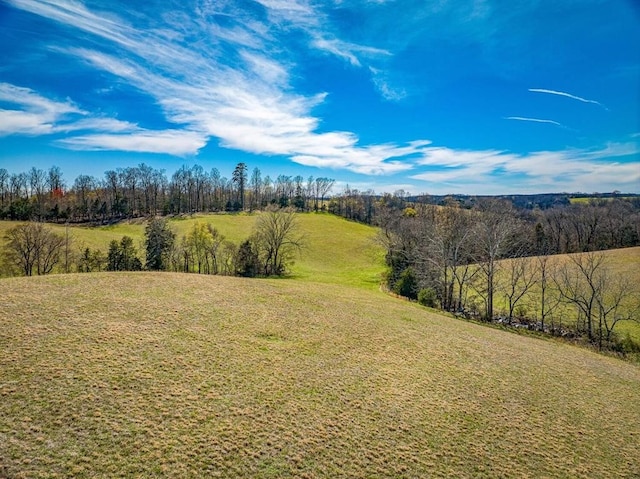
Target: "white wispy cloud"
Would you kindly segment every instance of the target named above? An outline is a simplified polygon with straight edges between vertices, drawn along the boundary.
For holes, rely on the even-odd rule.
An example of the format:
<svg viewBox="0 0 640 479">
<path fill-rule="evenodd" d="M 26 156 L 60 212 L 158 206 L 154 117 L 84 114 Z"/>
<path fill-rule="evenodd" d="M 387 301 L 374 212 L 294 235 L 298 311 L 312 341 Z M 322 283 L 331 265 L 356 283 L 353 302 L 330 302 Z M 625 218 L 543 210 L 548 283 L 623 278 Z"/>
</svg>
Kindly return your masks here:
<svg viewBox="0 0 640 479">
<path fill-rule="evenodd" d="M 334 184 L 332 190 L 331 189 L 332 194 L 337 194 L 342 193 L 348 190 L 352 191 L 356 190 L 360 192 L 387 193 L 398 193 L 401 191 L 411 194 L 417 194 L 423 191 L 417 190 L 415 185 L 408 183 L 387 183 L 383 181 L 361 182 L 349 182 L 337 180 Z"/>
<path fill-rule="evenodd" d="M 214 5 L 210 3 L 201 5 L 201 17 L 178 16 L 159 25 L 139 11 L 127 18 L 90 11 L 82 4 L 68 0 L 53 2 L 45 0 L 10 0 L 13 5 L 57 21 L 71 28 L 79 29 L 109 43 L 110 48 L 98 50 L 91 48 L 58 44 L 49 47 L 85 62 L 91 68 L 110 73 L 154 98 L 166 117 L 176 127 L 164 132 L 150 132 L 142 128 L 115 135 L 102 132 L 63 139 L 56 144 L 76 149 L 113 149 L 129 151 L 149 151 L 179 154 L 195 153 L 212 137 L 218 138 L 222 146 L 255 153 L 289 156 L 295 163 L 349 170 L 365 174 L 391 173 L 411 169 L 412 163 L 406 159 L 419 154 L 425 144 L 419 142 L 403 145 L 361 145 L 353 132 L 318 132 L 319 119 L 312 115 L 312 110 L 325 99 L 325 93 L 307 96 L 295 93 L 289 84 L 291 64 L 287 58 L 272 52 L 282 52 L 287 46 L 278 42 L 264 25 L 248 22 L 243 12 L 235 24 L 237 10 L 222 3 Z M 285 28 L 298 28 L 308 32 L 312 47 L 329 50 L 357 65 L 359 56 L 388 54 L 381 50 L 356 45 L 336 39 L 322 29 L 321 20 L 313 6 L 302 1 L 260 0 L 273 22 Z M 220 29 L 212 21 L 223 10 L 227 27 Z M 194 44 L 191 39 L 201 37 L 207 39 Z M 137 21 L 146 28 L 133 28 Z"/>
<path fill-rule="evenodd" d="M 37 15 L 66 24 L 70 24 L 77 28 L 108 39 L 121 45 L 126 47 L 131 45 L 130 39 L 124 32 L 129 29 L 117 19 L 111 18 L 106 14 L 98 15 L 90 11 L 80 2 L 71 0 L 59 2 L 44 0 L 7 0 L 7 2 L 17 8 L 28 11 Z"/>
<path fill-rule="evenodd" d="M 389 56 L 390 52 L 384 49 L 348 42 L 337 37 L 327 26 L 329 22 L 326 14 L 313 3 L 302 0 L 255 0 L 266 9 L 272 23 L 292 29 L 300 30 L 308 34 L 310 46 L 314 48 L 342 59 L 354 66 L 362 66 L 362 57 L 381 56 Z"/>
<path fill-rule="evenodd" d="M 140 129 L 137 124 L 112 118 L 100 117 L 89 117 L 66 123 L 59 123 L 53 128 L 52 133 L 64 133 L 82 131 L 96 131 L 117 133 L 132 132 L 139 131 Z"/>
<path fill-rule="evenodd" d="M 296 162 L 308 166 L 313 166 L 325 168 L 339 168 L 343 165 L 355 172 L 367 174 L 390 174 L 413 169 L 413 164 L 393 158 L 404 158 L 417 155 L 422 155 L 430 141 L 414 141 L 405 146 L 391 145 L 376 145 L 358 148 L 346 149 L 340 146 L 336 148 L 326 144 L 324 149 L 318 150 L 311 149 L 309 154 L 296 155 L 292 159 Z"/>
<path fill-rule="evenodd" d="M 256 0 L 256 2 L 262 5 L 267 10 L 272 22 L 277 24 L 284 23 L 300 28 L 310 28 L 319 26 L 322 15 L 308 2 L 304 0 Z"/>
<path fill-rule="evenodd" d="M 51 118 L 45 114 L 21 111 L 0 109 L 0 136 L 6 136 L 15 134 L 28 135 L 38 135 L 47 134 L 52 131 Z"/>
<path fill-rule="evenodd" d="M 558 126 L 563 127 L 563 125 L 557 121 L 546 119 L 531 118 L 525 117 L 512 116 L 510 117 L 505 117 L 505 119 L 509 120 L 524 121 L 540 123 L 545 123 L 552 124 Z"/>
<path fill-rule="evenodd" d="M 66 119 L 73 115 L 84 114 L 72 101 L 56 101 L 48 99 L 30 89 L 6 83 L 0 83 L 0 102 L 5 104 L 12 109 L 0 109 L 0 137 L 14 134 L 31 135 L 51 134 L 55 131 L 57 123 Z"/>
<path fill-rule="evenodd" d="M 387 50 L 363 46 L 347 42 L 334 38 L 325 38 L 318 36 L 311 41 L 312 46 L 318 49 L 331 54 L 348 61 L 351 65 L 359 67 L 362 66 L 361 61 L 361 57 L 372 56 L 389 56 L 392 54 Z"/>
<path fill-rule="evenodd" d="M 181 130 L 162 130 L 158 131 L 144 130 L 135 124 L 117 119 L 92 116 L 87 112 L 80 109 L 70 101 L 62 102 L 48 99 L 27 88 L 0 82 L 0 102 L 11 104 L 21 109 L 15 110 L 0 109 L 0 136 L 14 135 L 18 134 L 27 136 L 52 135 L 83 131 L 88 133 L 78 136 L 74 136 L 55 140 L 56 145 L 70 149 L 90 151 L 113 150 L 153 153 L 166 153 L 182 156 L 195 153 L 206 144 L 206 137 L 200 133 Z"/>
<path fill-rule="evenodd" d="M 57 144 L 73 150 L 94 151 L 115 150 L 133 152 L 156 153 L 166 153 L 178 156 L 190 155 L 195 153 L 206 144 L 206 139 L 201 133 L 178 130 L 165 130 L 163 131 L 138 131 L 126 134 L 91 134 L 58 140 Z"/>
<path fill-rule="evenodd" d="M 597 101 L 587 99 L 574 95 L 565 92 L 546 89 L 535 88 L 531 88 L 527 91 L 538 93 L 541 93 L 561 96 L 576 100 L 582 102 L 586 103 L 590 103 L 598 105 L 605 109 L 607 109 L 603 104 Z"/>
<path fill-rule="evenodd" d="M 267 83 L 287 86 L 290 73 L 279 63 L 263 56 L 255 54 L 249 51 L 244 50 L 240 51 L 240 55 L 247 65 L 249 69 L 263 81 Z"/>
<path fill-rule="evenodd" d="M 426 167 L 426 171 L 411 176 L 411 178 L 425 182 L 429 191 L 433 193 L 470 192 L 481 194 L 538 192 L 543 191 L 603 191 L 628 187 L 635 191 L 640 185 L 640 170 L 637 159 L 640 152 L 640 147 L 634 143 L 612 143 L 597 149 L 570 149 L 559 151 L 542 151 L 525 154 L 519 154 L 497 150 L 469 151 L 438 147 L 427 148 L 418 163 Z"/>
<path fill-rule="evenodd" d="M 372 80 L 376 88 L 385 100 L 394 101 L 400 101 L 407 97 L 407 93 L 405 89 L 392 86 L 387 74 L 383 71 L 370 66 L 369 69 L 372 75 Z"/>
</svg>

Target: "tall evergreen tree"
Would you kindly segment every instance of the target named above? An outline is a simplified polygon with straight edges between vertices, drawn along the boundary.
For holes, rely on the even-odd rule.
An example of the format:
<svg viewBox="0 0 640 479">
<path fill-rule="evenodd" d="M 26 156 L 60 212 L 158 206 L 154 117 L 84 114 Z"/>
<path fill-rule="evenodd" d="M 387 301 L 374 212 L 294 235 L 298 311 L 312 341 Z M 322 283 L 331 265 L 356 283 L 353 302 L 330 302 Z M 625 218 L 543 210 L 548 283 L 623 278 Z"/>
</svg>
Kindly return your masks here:
<svg viewBox="0 0 640 479">
<path fill-rule="evenodd" d="M 137 251 L 133 243 L 133 239 L 128 236 L 123 236 L 119 244 L 115 239 L 110 242 L 107 260 L 107 271 L 140 271 L 142 268 L 142 264 L 140 260 L 137 256 Z"/>
<path fill-rule="evenodd" d="M 164 270 L 168 268 L 170 254 L 175 242 L 175 234 L 170 228 L 166 219 L 156 218 L 152 218 L 148 223 L 145 230 L 146 266 L 148 270 Z"/>
<path fill-rule="evenodd" d="M 246 240 L 240 244 L 235 260 L 235 271 L 236 275 L 244 277 L 255 277 L 257 274 L 260 267 L 258 255 L 253 246 L 250 240 Z"/>
<path fill-rule="evenodd" d="M 110 242 L 108 251 L 107 256 L 107 271 L 121 271 L 121 260 L 120 249 L 118 241 L 114 239 Z"/>
<path fill-rule="evenodd" d="M 245 189 L 247 181 L 247 165 L 242 162 L 235 167 L 232 177 L 232 182 L 236 185 L 238 193 L 238 202 L 241 210 L 244 210 L 244 205 Z"/>
</svg>

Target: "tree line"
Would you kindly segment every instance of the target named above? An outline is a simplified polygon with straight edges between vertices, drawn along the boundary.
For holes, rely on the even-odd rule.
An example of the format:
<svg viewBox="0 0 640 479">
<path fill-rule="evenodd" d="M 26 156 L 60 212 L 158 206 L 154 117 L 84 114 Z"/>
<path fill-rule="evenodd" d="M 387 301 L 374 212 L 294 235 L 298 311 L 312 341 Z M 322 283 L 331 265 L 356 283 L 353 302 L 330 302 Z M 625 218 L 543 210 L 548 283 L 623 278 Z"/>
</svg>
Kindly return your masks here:
<svg viewBox="0 0 640 479">
<path fill-rule="evenodd" d="M 55 166 L 46 171 L 34 167 L 24 173 L 11 173 L 0 167 L 0 219 L 54 222 L 108 222 L 137 217 L 188 214 L 200 212 L 243 211 L 261 210 L 271 205 L 294 208 L 297 212 L 325 210 L 348 219 L 379 226 L 389 210 L 403 211 L 407 207 L 431 204 L 430 196 L 412 197 L 402 190 L 391 194 L 377 195 L 373 190 L 361 191 L 347 187 L 340 194 L 331 194 L 335 181 L 329 178 L 280 175 L 273 179 L 255 167 L 250 174 L 246 163 L 238 163 L 229 178 L 222 176 L 216 168 L 206 171 L 199 165 L 183 166 L 168 177 L 164 170 L 157 170 L 143 163 L 137 166 L 105 171 L 103 179 L 81 174 L 68 186 L 60 168 Z M 515 208 L 519 216 L 529 227 L 540 247 L 544 246 L 552 254 L 580 252 L 640 245 L 640 200 L 613 197 L 584 203 L 562 204 L 547 202 L 550 208 Z M 440 198 L 440 204 L 471 210 L 489 198 L 467 197 L 463 200 L 455 196 Z"/>
<path fill-rule="evenodd" d="M 273 204 L 257 217 L 253 233 L 238 245 L 228 240 L 215 227 L 203 222 L 195 222 L 192 228 L 179 239 L 166 217 L 148 217 L 142 244 L 136 245 L 132 237 L 124 235 L 120 240 L 111 240 L 107 252 L 82 246 L 74 247 L 71 235 L 56 233 L 51 227 L 39 222 L 21 223 L 9 229 L 5 236 L 5 246 L 2 252 L 4 274 L 30 276 L 47 274 L 57 271 L 61 272 L 138 271 L 144 270 L 246 276 L 284 276 L 304 244 L 304 239 L 300 232 L 295 210 L 291 207 L 283 208 Z"/>
<path fill-rule="evenodd" d="M 607 255 L 597 249 L 601 244 L 593 240 L 582 243 L 583 253 L 560 257 L 553 255 L 569 248 L 563 243 L 554 242 L 536 222 L 532 228 L 529 216 L 514 208 L 511 202 L 487 199 L 468 209 L 454 206 L 414 205 L 403 209 L 383 208 L 378 217 L 381 226 L 380 239 L 387 251 L 386 258 L 388 269 L 386 280 L 388 287 L 397 294 L 418 300 L 424 304 L 466 316 L 565 336 L 582 337 L 601 348 L 619 348 L 626 341 L 627 347 L 640 348 L 629 343 L 629 338 L 616 337 L 615 328 L 621 321 L 640 320 L 640 289 L 626 278 L 616 273 L 608 262 Z M 591 229 L 589 222 L 600 208 L 619 207 L 613 203 L 605 206 L 592 205 L 583 207 L 580 211 L 593 213 L 575 215 L 587 223 L 571 231 L 597 235 L 597 229 Z M 579 243 L 570 246 L 575 250 Z"/>
<path fill-rule="evenodd" d="M 246 163 L 238 163 L 230 178 L 223 177 L 217 168 L 212 168 L 208 173 L 201 165 L 183 166 L 168 177 L 165 170 L 157 170 L 143 163 L 135 167 L 120 168 L 106 171 L 103 178 L 81 174 L 69 185 L 65 182 L 61 169 L 55 165 L 46 171 L 33 167 L 26 172 L 12 173 L 0 167 L 0 219 L 57 222 L 104 222 L 136 217 L 204 212 L 237 211 L 263 209 L 271 205 L 294 208 L 298 211 L 316 211 L 324 209 L 324 201 L 334 184 L 334 179 L 281 175 L 272 179 L 269 175 L 263 176 L 259 168 L 254 168 L 250 175 Z"/>
<path fill-rule="evenodd" d="M 535 208 L 515 207 L 512 200 L 498 200 L 508 205 L 510 213 L 519 219 L 531 240 L 534 249 L 552 254 L 560 254 L 627 247 L 640 245 L 640 200 L 636 198 L 613 197 L 563 205 L 554 205 L 545 209 Z M 462 203 L 455 196 L 447 197 L 437 205 L 432 204 L 428 196 L 410 198 L 402 189 L 392 194 L 377 195 L 371 190 L 362 192 L 348 187 L 343 192 L 332 195 L 327 206 L 328 211 L 351 220 L 378 226 L 383 225 L 391 210 L 400 215 L 407 208 L 435 208 L 439 206 L 450 207 L 462 211 L 472 211 L 482 209 L 488 202 L 495 201 L 495 197 L 471 197 Z"/>
</svg>

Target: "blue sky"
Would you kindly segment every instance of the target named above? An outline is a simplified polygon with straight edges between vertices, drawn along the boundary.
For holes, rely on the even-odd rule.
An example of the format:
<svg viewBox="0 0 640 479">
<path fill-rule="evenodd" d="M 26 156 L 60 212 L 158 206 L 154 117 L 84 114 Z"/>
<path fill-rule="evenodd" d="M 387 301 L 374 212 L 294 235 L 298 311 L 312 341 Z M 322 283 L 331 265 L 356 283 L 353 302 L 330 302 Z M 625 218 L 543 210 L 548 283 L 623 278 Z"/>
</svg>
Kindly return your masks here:
<svg viewBox="0 0 640 479">
<path fill-rule="evenodd" d="M 172 174 L 179 166 L 198 164 L 228 176 L 240 160 L 272 176 L 280 174 L 335 178 L 338 192 L 344 185 L 379 192 L 498 194 L 506 193 L 640 191 L 640 6 L 633 0 L 293 0 L 150 0 L 143 2 L 47 0 L 0 0 L 0 167 L 16 172 L 59 165 L 68 185 L 81 173 L 102 178 L 105 170 L 144 163 Z"/>
</svg>

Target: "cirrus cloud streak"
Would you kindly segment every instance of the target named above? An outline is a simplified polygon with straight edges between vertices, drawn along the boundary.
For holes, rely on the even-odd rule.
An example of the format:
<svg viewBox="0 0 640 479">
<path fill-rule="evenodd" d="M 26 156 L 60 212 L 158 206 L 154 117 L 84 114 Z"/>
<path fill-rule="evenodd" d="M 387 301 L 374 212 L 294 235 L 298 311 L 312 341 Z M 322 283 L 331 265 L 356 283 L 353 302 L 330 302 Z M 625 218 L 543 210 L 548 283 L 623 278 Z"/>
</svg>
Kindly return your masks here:
<svg viewBox="0 0 640 479">
<path fill-rule="evenodd" d="M 520 154 L 496 150 L 472 151 L 458 150 L 442 147 L 429 147 L 424 150 L 424 156 L 417 162 L 426 168 L 426 171 L 410 176 L 414 179 L 424 181 L 431 193 L 463 192 L 473 191 L 479 194 L 493 194 L 497 191 L 505 193 L 522 193 L 548 191 L 601 191 L 609 185 L 619 185 L 636 190 L 640 184 L 640 173 L 637 162 L 632 160 L 640 153 L 638 145 L 634 143 L 612 143 L 603 148 L 593 149 L 569 149 L 561 151 L 542 151 Z"/>
<path fill-rule="evenodd" d="M 308 97 L 295 93 L 289 85 L 291 65 L 289 60 L 264 53 L 269 50 L 281 51 L 287 48 L 269 32 L 269 28 L 299 28 L 308 33 L 310 46 L 343 58 L 355 66 L 360 66 L 360 57 L 388 55 L 384 50 L 352 44 L 337 38 L 323 28 L 323 17 L 315 14 L 313 6 L 302 1 L 290 2 L 263 0 L 259 2 L 269 15 L 270 25 L 246 21 L 245 14 L 232 11 L 224 24 L 211 25 L 221 12 L 205 8 L 197 9 L 199 17 L 175 14 L 175 20 L 156 25 L 155 20 L 141 12 L 133 12 L 126 18 L 91 11 L 82 3 L 70 0 L 55 2 L 44 0 L 9 0 L 13 6 L 56 21 L 72 33 L 79 30 L 90 34 L 106 45 L 98 50 L 87 41 L 85 46 L 77 46 L 71 41 L 49 45 L 50 49 L 77 59 L 94 70 L 106 72 L 124 81 L 154 98 L 174 128 L 159 132 L 135 129 L 115 135 L 101 132 L 57 140 L 56 145 L 77 149 L 109 149 L 131 151 L 163 152 L 173 154 L 196 153 L 212 137 L 218 138 L 222 146 L 258 154 L 284 155 L 299 163 L 348 170 L 371 175 L 398 172 L 412 167 L 401 159 L 418 153 L 423 146 L 381 145 L 360 145 L 357 135 L 351 132 L 318 132 L 319 121 L 311 111 L 326 98 L 323 92 Z M 192 37 L 208 38 L 192 49 Z M 149 141 L 154 135 L 162 140 L 157 142 Z"/>
<path fill-rule="evenodd" d="M 507 120 L 524 121 L 540 123 L 546 123 L 555 125 L 560 127 L 564 126 L 560 123 L 556 121 L 547 119 L 542 119 L 534 118 L 522 117 L 513 116 L 504 118 Z"/>
</svg>

